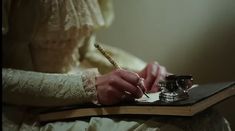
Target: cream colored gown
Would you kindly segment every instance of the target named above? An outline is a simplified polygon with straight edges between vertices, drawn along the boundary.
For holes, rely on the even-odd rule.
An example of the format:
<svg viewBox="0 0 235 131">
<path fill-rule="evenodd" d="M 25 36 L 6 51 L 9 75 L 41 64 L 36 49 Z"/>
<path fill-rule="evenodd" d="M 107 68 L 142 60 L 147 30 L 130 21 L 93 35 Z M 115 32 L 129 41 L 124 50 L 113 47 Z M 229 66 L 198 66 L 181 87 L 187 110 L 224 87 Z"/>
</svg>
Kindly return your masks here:
<svg viewBox="0 0 235 131">
<path fill-rule="evenodd" d="M 109 62 L 93 47 L 95 40 L 95 33 L 98 28 L 108 26 L 113 20 L 112 5 L 110 0 L 27 0 L 3 0 L 2 4 L 3 22 L 2 28 L 3 44 L 3 56 L 2 81 L 3 100 L 2 125 L 4 131 L 13 131 L 17 130 L 24 131 L 39 131 L 66 131 L 95 130 L 99 131 L 112 130 L 116 131 L 135 130 L 155 130 L 168 131 L 172 130 L 176 131 L 187 130 L 193 131 L 200 130 L 205 130 L 226 131 L 230 130 L 229 125 L 225 119 L 213 110 L 206 111 L 192 118 L 157 116 L 133 117 L 92 117 L 85 119 L 79 119 L 71 121 L 62 121 L 47 123 L 41 126 L 38 122 L 36 116 L 31 109 L 58 106 L 64 106 L 72 104 L 82 104 L 96 101 L 95 76 L 106 73 L 113 69 Z M 109 50 L 111 54 L 123 68 L 130 70 L 137 71 L 143 68 L 147 63 L 117 48 L 103 45 Z"/>
</svg>

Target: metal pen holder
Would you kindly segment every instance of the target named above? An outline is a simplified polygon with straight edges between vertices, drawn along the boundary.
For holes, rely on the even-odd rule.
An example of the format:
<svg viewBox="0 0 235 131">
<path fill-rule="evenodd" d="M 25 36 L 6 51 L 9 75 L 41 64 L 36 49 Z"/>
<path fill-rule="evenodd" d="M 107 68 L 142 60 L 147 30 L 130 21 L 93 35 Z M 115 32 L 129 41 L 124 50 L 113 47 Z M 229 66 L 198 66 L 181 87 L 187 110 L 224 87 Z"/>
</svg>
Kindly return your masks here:
<svg viewBox="0 0 235 131">
<path fill-rule="evenodd" d="M 170 75 L 166 77 L 165 81 L 159 83 L 161 88 L 161 92 L 159 97 L 161 101 L 167 102 L 171 102 L 183 100 L 189 98 L 188 90 L 192 87 L 193 83 L 193 79 L 191 75 Z"/>
</svg>

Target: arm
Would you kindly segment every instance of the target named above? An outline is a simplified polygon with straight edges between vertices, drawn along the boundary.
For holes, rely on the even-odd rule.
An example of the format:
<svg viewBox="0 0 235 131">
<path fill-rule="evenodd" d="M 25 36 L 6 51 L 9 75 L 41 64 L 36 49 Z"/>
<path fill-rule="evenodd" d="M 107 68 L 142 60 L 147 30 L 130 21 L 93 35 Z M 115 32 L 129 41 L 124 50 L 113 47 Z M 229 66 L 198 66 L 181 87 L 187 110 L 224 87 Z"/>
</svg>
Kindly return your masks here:
<svg viewBox="0 0 235 131">
<path fill-rule="evenodd" d="M 4 69 L 3 67 L 2 72 L 3 102 L 11 104 L 21 105 L 34 106 L 61 106 L 73 104 L 80 104 L 84 103 L 89 102 L 96 99 L 95 78 L 98 74 L 97 70 L 86 70 L 81 72 L 77 74 L 59 74 L 43 73 L 28 71 L 24 71 L 12 69 Z"/>
<path fill-rule="evenodd" d="M 125 69 L 136 72 L 143 78 L 144 78 L 145 87 L 147 92 L 156 92 L 160 89 L 157 85 L 158 82 L 164 80 L 165 76 L 169 74 L 164 66 L 160 65 L 156 62 L 152 62 L 147 64 L 145 62 L 138 58 L 120 49 L 113 47 L 105 45 L 101 45 L 119 65 L 120 66 Z M 80 65 L 84 65 L 88 64 L 88 66 L 93 67 L 98 67 L 98 68 L 102 74 L 104 74 L 113 70 L 114 68 L 106 58 L 96 49 L 92 50 L 91 48 L 86 55 L 86 59 Z"/>
</svg>

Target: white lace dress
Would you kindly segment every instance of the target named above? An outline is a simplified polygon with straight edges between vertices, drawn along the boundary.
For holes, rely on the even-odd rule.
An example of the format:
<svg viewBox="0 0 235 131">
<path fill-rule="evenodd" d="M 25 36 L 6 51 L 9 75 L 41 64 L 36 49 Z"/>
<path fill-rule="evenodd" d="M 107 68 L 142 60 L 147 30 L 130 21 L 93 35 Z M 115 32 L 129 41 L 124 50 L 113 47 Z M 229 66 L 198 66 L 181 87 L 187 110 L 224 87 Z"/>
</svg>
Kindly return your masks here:
<svg viewBox="0 0 235 131">
<path fill-rule="evenodd" d="M 95 77 L 113 69 L 108 61 L 94 49 L 92 45 L 95 41 L 95 32 L 99 27 L 108 26 L 111 22 L 113 17 L 112 10 L 112 5 L 110 0 L 18 0 L 3 0 L 2 4 L 3 18 L 3 24 L 2 28 L 3 38 L 3 59 L 2 80 L 3 101 L 2 126 L 4 131 L 13 131 L 17 130 L 22 131 L 65 131 L 94 130 L 100 131 L 109 130 L 159 130 L 163 131 L 170 130 L 179 130 L 190 131 L 203 130 L 228 131 L 230 126 L 224 118 L 214 111 L 206 112 L 192 118 L 151 116 L 139 117 L 92 117 L 85 119 L 79 119 L 71 121 L 65 121 L 53 122 L 43 125 L 39 125 L 36 116 L 31 110 L 33 108 L 39 108 L 57 106 L 64 106 L 72 104 L 82 104 L 96 100 Z M 119 49 L 104 45 L 107 49 L 111 50 L 113 56 L 119 63 L 124 68 L 131 70 L 140 70 L 145 66 L 145 62 Z"/>
</svg>

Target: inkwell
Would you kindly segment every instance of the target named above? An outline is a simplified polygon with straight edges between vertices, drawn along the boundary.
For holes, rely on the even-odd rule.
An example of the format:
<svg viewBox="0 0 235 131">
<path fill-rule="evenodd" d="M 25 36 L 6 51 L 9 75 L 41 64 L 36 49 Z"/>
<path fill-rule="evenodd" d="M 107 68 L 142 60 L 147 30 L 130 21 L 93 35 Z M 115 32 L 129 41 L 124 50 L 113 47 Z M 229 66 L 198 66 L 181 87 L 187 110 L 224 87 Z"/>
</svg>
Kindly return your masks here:
<svg viewBox="0 0 235 131">
<path fill-rule="evenodd" d="M 187 99 L 189 96 L 188 92 L 191 87 L 192 87 L 193 83 L 193 79 L 191 75 L 170 75 L 166 77 L 165 81 L 159 83 L 159 85 L 161 88 L 161 92 L 159 96 L 159 99 L 162 101 L 169 103 L 169 102 L 173 102 Z"/>
</svg>

